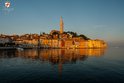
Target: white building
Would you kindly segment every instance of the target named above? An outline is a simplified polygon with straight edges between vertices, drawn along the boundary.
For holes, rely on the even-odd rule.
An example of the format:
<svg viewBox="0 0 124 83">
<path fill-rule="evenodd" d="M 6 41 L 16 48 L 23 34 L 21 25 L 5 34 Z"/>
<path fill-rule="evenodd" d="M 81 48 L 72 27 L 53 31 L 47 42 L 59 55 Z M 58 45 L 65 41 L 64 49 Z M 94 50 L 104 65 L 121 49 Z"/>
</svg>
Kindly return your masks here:
<svg viewBox="0 0 124 83">
<path fill-rule="evenodd" d="M 13 41 L 9 38 L 0 38 L 0 43 L 11 43 Z"/>
</svg>

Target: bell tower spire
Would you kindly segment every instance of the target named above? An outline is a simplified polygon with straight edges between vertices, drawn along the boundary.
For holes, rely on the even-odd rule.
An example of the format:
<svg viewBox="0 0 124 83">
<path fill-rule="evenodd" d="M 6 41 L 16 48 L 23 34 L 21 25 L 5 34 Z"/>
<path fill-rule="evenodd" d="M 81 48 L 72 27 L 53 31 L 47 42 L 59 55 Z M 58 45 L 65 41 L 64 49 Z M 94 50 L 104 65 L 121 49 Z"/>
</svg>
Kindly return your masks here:
<svg viewBox="0 0 124 83">
<path fill-rule="evenodd" d="M 64 25 L 63 20 L 61 15 L 60 20 L 60 34 L 62 34 L 64 30 Z"/>
</svg>

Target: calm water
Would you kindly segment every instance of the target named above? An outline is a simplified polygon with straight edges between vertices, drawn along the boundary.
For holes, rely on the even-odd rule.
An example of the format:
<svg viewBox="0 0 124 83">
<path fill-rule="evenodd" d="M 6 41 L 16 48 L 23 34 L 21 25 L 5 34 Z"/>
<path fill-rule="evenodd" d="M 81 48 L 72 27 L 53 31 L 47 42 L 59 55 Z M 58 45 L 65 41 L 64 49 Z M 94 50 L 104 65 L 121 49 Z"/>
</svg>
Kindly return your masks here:
<svg viewBox="0 0 124 83">
<path fill-rule="evenodd" d="M 82 82 L 89 83 L 102 83 L 100 82 L 106 83 L 124 83 L 124 49 L 122 48 L 109 48 L 107 49 L 88 49 L 90 50 L 83 49 L 81 50 L 77 49 L 78 50 L 73 49 L 69 50 L 69 49 L 64 50 L 59 49 L 45 50 L 35 50 L 33 49 L 20 51 L 14 50 L 0 50 L 0 83 L 21 82 L 21 83 L 28 82 L 26 83 L 35 82 L 45 83 L 48 82 L 60 82 L 64 83 L 71 82 L 75 82 L 84 83 Z"/>
</svg>

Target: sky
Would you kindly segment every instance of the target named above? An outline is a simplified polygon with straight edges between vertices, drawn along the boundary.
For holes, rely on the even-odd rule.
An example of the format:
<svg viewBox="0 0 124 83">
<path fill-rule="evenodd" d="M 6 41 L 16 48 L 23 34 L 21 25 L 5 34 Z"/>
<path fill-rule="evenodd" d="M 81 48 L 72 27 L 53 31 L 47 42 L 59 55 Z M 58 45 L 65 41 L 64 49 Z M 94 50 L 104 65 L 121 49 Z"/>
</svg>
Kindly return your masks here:
<svg viewBox="0 0 124 83">
<path fill-rule="evenodd" d="M 62 16 L 64 23 L 64 31 L 71 31 L 76 32 L 79 34 L 83 34 L 92 39 L 101 39 L 107 41 L 107 42 L 120 43 L 124 44 L 124 0 L 0 0 L 0 34 L 18 34 L 33 33 L 37 33 L 44 32 L 49 33 L 51 30 L 56 29 L 54 30 L 59 30 L 59 24 L 61 15 Z M 9 8 L 6 8 L 4 5 L 6 1 L 10 1 L 11 4 Z"/>
</svg>

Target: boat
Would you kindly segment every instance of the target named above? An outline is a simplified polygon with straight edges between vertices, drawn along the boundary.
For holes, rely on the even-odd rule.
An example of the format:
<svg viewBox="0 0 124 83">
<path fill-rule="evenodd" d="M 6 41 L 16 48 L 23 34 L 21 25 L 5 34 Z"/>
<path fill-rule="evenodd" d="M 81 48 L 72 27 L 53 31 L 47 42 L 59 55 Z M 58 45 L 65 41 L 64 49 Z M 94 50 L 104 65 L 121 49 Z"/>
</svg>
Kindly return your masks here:
<svg viewBox="0 0 124 83">
<path fill-rule="evenodd" d="M 24 49 L 20 47 L 15 48 L 19 51 L 23 51 Z"/>
</svg>

